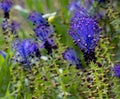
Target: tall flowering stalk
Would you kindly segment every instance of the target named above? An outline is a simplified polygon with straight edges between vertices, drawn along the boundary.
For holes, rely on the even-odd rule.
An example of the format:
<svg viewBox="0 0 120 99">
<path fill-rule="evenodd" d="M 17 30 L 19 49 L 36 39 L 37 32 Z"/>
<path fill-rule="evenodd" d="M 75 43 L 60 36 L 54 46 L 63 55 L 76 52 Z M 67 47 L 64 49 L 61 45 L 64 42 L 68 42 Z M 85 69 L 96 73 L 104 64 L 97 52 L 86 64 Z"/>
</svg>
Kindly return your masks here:
<svg viewBox="0 0 120 99">
<path fill-rule="evenodd" d="M 97 46 L 100 36 L 100 31 L 101 29 L 99 27 L 97 22 L 95 18 L 90 16 L 88 12 L 84 9 L 82 8 L 81 10 L 77 11 L 75 11 L 73 16 L 70 21 L 70 28 L 68 32 L 69 34 L 73 39 L 75 44 L 79 46 L 79 47 L 83 53 L 85 58 L 86 63 L 90 63 L 88 62 L 92 61 L 96 62 L 95 51 L 95 47 Z"/>
<path fill-rule="evenodd" d="M 13 34 L 13 37 L 17 38 L 18 36 L 17 31 L 19 28 L 19 24 L 15 21 L 10 22 L 10 11 L 13 5 L 13 4 L 12 0 L 2 0 L 0 3 L 0 9 L 2 9 L 4 13 L 4 17 L 2 23 L 2 28 L 5 40 L 6 40 L 6 44 L 8 44 L 11 40 L 10 37 L 11 39 L 11 34 Z M 9 45 L 5 45 L 7 46 Z"/>
<path fill-rule="evenodd" d="M 50 26 L 48 22 L 46 22 L 48 21 L 44 19 L 41 14 L 35 11 L 33 11 L 28 17 L 28 18 L 33 24 L 34 26 L 35 24 L 35 28 L 33 29 L 35 33 L 37 40 L 41 40 L 41 45 L 40 46 L 41 48 L 45 48 L 46 49 L 48 54 L 52 53 L 52 50 L 55 46 L 54 39 L 53 41 L 53 36 L 54 30 L 52 26 Z"/>
</svg>

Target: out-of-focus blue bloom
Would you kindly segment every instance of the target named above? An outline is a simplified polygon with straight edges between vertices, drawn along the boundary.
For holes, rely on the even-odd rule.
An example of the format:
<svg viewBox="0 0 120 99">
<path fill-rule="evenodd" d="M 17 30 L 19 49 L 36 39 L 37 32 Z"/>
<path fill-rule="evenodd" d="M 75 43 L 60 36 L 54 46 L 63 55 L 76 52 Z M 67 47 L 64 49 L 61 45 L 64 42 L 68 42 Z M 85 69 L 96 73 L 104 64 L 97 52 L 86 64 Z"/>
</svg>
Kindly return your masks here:
<svg viewBox="0 0 120 99">
<path fill-rule="evenodd" d="M 70 2 L 68 6 L 69 12 L 70 13 L 76 11 L 74 10 L 79 10 L 80 4 L 80 0 L 74 0 Z"/>
<path fill-rule="evenodd" d="M 80 11 L 81 10 L 87 12 L 83 9 L 87 9 L 90 10 L 91 7 L 94 2 L 94 0 L 84 0 L 84 4 L 82 0 L 71 0 L 71 1 L 68 6 L 69 12 L 70 13 L 76 11 Z"/>
<path fill-rule="evenodd" d="M 12 21 L 11 26 L 8 28 L 10 28 L 12 33 L 15 34 L 16 34 L 16 31 L 20 28 L 20 24 L 16 21 Z"/>
<path fill-rule="evenodd" d="M 43 18 L 41 14 L 35 11 L 34 11 L 31 13 L 30 14 L 28 17 L 28 21 L 29 19 L 33 24 L 37 26 L 38 25 L 48 25 L 47 21 Z"/>
<path fill-rule="evenodd" d="M 17 30 L 19 29 L 20 25 L 17 21 L 13 21 L 12 20 L 11 25 L 9 21 L 3 20 L 2 23 L 2 28 L 5 33 L 6 30 L 10 30 L 12 34 L 16 34 Z"/>
<path fill-rule="evenodd" d="M 120 65 L 117 65 L 113 68 L 112 69 L 114 73 L 114 77 L 115 76 L 119 78 L 120 78 Z"/>
<path fill-rule="evenodd" d="M 3 31 L 7 30 L 10 26 L 9 22 L 5 20 L 3 20 L 1 26 L 3 30 Z"/>
<path fill-rule="evenodd" d="M 52 37 L 53 37 L 54 30 L 52 26 L 50 26 L 48 22 L 47 23 L 47 19 L 46 21 L 42 16 L 42 15 L 35 11 L 33 11 L 28 17 L 28 18 L 32 23 L 33 21 L 33 25 L 34 23 L 36 27 L 34 27 L 36 28 L 32 30 L 34 31 L 37 38 L 37 40 L 41 40 L 42 41 L 40 47 L 41 48 L 45 48 L 47 50 L 48 54 L 52 53 L 52 49 L 55 48 L 54 42 Z"/>
<path fill-rule="evenodd" d="M 92 51 L 94 51 L 95 48 L 98 42 L 100 35 L 100 29 L 95 19 L 87 15 L 83 14 L 81 14 L 81 11 L 77 11 L 77 13 L 76 11 L 71 19 L 70 23 L 70 27 L 69 32 L 68 32 L 73 39 L 76 44 L 78 45 L 81 50 L 88 53 Z"/>
<path fill-rule="evenodd" d="M 0 50 L 0 54 L 5 58 L 6 58 L 6 53 Z"/>
<path fill-rule="evenodd" d="M 50 26 L 42 25 L 40 25 L 34 29 L 34 31 L 36 35 L 36 37 L 42 41 L 46 41 L 52 34 L 54 31 L 52 27 Z"/>
<path fill-rule="evenodd" d="M 40 44 L 40 48 L 43 49 L 44 49 L 46 44 L 47 42 L 50 46 L 54 46 L 55 44 L 55 43 L 53 39 L 50 38 L 48 39 L 45 41 L 44 41 Z"/>
<path fill-rule="evenodd" d="M 12 0 L 2 0 L 0 3 L 0 7 L 5 13 L 10 11 L 10 10 L 12 6 Z"/>
<path fill-rule="evenodd" d="M 76 65 L 76 66 L 79 70 L 81 67 L 80 60 L 78 56 L 77 55 L 76 51 L 75 50 L 71 48 L 67 48 L 63 54 L 62 54 L 64 59 L 68 61 L 70 64 L 75 65 Z"/>
<path fill-rule="evenodd" d="M 22 41 L 18 40 L 15 40 L 14 45 L 13 43 L 13 48 L 15 51 L 15 57 L 17 58 L 15 58 L 17 62 L 23 65 L 30 67 L 32 58 L 35 57 L 39 58 L 40 56 L 39 48 L 38 44 L 33 41 L 34 40 L 28 39 L 26 39 Z"/>
</svg>

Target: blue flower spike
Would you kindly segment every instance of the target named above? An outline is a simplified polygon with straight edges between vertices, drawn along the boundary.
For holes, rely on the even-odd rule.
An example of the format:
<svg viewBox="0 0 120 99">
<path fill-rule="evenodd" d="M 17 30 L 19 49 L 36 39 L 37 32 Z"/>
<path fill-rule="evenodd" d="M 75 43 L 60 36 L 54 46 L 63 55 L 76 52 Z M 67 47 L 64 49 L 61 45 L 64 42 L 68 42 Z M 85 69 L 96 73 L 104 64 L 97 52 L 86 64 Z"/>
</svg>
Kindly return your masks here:
<svg viewBox="0 0 120 99">
<path fill-rule="evenodd" d="M 12 6 L 13 5 L 12 0 L 2 0 L 0 3 L 0 10 L 1 8 L 4 12 L 4 18 L 9 18 L 9 13 Z"/>
<path fill-rule="evenodd" d="M 84 8 L 82 12 L 82 10 L 80 11 L 76 11 L 71 19 L 70 24 L 70 28 L 68 32 L 69 34 L 73 39 L 75 44 L 78 45 L 81 50 L 84 54 L 85 58 L 88 64 L 89 62 L 89 61 L 93 60 L 93 61 L 97 60 L 95 58 L 95 52 L 94 54 L 95 48 L 97 45 L 100 37 L 100 33 L 101 29 L 98 25 L 98 24 L 95 18 L 90 16 L 91 15 L 88 15 L 87 11 L 83 11 L 85 10 Z"/>
<path fill-rule="evenodd" d="M 15 50 L 15 54 L 13 60 L 17 61 L 18 63 L 22 65 L 27 66 L 28 66 L 30 69 L 32 64 L 31 60 L 35 57 L 36 58 L 40 58 L 41 55 L 40 54 L 39 47 L 37 43 L 36 43 L 31 39 L 25 39 L 22 41 L 21 42 L 18 38 L 17 41 L 16 39 L 13 45 L 13 49 Z"/>
<path fill-rule="evenodd" d="M 81 65 L 79 57 L 78 58 L 77 54 L 75 50 L 71 48 L 67 48 L 63 54 L 62 53 L 63 59 L 67 60 L 70 64 L 75 65 L 76 65 L 77 70 L 78 69 L 81 69 Z"/>
<path fill-rule="evenodd" d="M 28 17 L 28 20 L 32 22 L 35 26 L 42 25 L 48 25 L 47 21 L 43 18 L 41 14 L 35 11 L 34 11 L 31 13 L 30 14 Z"/>
<path fill-rule="evenodd" d="M 120 65 L 114 65 L 116 66 L 112 68 L 113 72 L 114 72 L 114 76 L 118 78 L 120 78 Z"/>
</svg>

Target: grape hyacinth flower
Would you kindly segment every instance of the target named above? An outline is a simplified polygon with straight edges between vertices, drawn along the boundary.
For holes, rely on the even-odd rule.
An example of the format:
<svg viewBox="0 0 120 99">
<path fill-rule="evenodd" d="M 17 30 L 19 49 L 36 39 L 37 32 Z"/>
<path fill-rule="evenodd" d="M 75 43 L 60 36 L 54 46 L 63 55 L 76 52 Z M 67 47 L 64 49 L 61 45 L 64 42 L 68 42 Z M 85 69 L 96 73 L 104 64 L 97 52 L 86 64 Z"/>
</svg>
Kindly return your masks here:
<svg viewBox="0 0 120 99">
<path fill-rule="evenodd" d="M 116 65 L 116 66 L 112 68 L 113 72 L 114 72 L 114 76 L 120 78 L 120 65 Z"/>
<path fill-rule="evenodd" d="M 78 69 L 81 69 L 81 65 L 79 57 L 78 58 L 77 54 L 75 50 L 71 48 L 67 48 L 63 54 L 62 55 L 64 59 L 68 61 L 71 65 L 76 65 L 77 70 Z"/>
<path fill-rule="evenodd" d="M 76 11 L 71 19 L 70 24 L 70 28 L 68 32 L 71 37 L 73 38 L 75 44 L 79 46 L 79 47 L 83 53 L 85 58 L 86 63 L 90 63 L 88 62 L 93 61 L 95 62 L 96 61 L 95 52 L 95 47 L 97 46 L 100 36 L 100 30 L 101 30 L 98 25 L 98 24 L 94 18 L 88 15 L 88 13 L 83 12 L 85 10 L 83 8 L 83 11 L 81 9 L 81 11 Z M 82 11 L 82 13 L 80 12 Z"/>
<path fill-rule="evenodd" d="M 13 4 L 12 5 L 12 0 L 2 0 L 0 3 L 0 10 L 1 8 L 4 12 L 4 18 L 8 18 L 9 20 L 9 12 Z"/>
<path fill-rule="evenodd" d="M 39 47 L 37 43 L 36 43 L 31 39 L 25 39 L 22 41 L 21 42 L 18 38 L 17 41 L 16 39 L 13 45 L 13 49 L 15 50 L 15 54 L 13 58 L 13 60 L 14 60 L 20 64 L 25 66 L 29 66 L 27 67 L 31 68 L 32 63 L 33 65 L 32 61 L 34 58 L 37 59 L 39 59 L 41 55 L 40 54 Z"/>
<path fill-rule="evenodd" d="M 44 25 L 40 25 L 34 29 L 35 34 L 37 38 L 37 40 L 41 40 L 42 42 L 42 44 L 44 47 L 47 51 L 48 54 L 52 53 L 52 49 L 55 48 L 55 44 L 53 38 L 52 38 L 54 30 L 53 31 L 53 27 Z M 43 44 L 44 44 L 45 45 L 43 45 Z"/>
<path fill-rule="evenodd" d="M 52 53 L 52 49 L 57 47 L 54 46 L 56 46 L 54 42 L 53 37 L 54 30 L 52 26 L 50 26 L 48 22 L 47 23 L 47 19 L 46 21 L 42 16 L 42 15 L 35 11 L 33 11 L 28 17 L 28 18 L 35 26 L 35 28 L 33 30 L 35 33 L 37 40 L 41 40 L 41 45 L 40 46 L 41 48 L 45 48 L 46 49 L 48 54 Z"/>
<path fill-rule="evenodd" d="M 6 53 L 0 50 L 0 55 L 2 55 L 5 59 L 6 57 Z"/>
<path fill-rule="evenodd" d="M 35 11 L 34 11 L 31 13 L 30 14 L 28 17 L 28 20 L 32 22 L 35 26 L 42 25 L 48 25 L 47 21 L 43 18 L 41 14 Z"/>
</svg>

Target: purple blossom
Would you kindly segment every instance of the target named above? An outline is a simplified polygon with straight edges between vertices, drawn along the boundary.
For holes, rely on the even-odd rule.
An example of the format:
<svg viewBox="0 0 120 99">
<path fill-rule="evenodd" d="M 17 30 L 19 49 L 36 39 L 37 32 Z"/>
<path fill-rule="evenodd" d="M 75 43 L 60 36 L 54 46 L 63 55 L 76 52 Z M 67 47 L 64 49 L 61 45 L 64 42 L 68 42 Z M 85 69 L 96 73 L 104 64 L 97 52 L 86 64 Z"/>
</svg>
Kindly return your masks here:
<svg viewBox="0 0 120 99">
<path fill-rule="evenodd" d="M 6 30 L 10 30 L 12 34 L 18 34 L 16 33 L 20 26 L 20 25 L 17 21 L 13 21 L 10 23 L 9 21 L 3 20 L 2 24 L 2 28 L 5 33 Z"/>
<path fill-rule="evenodd" d="M 81 0 L 71 0 L 71 1 L 68 6 L 69 12 L 69 13 L 82 10 L 82 11 L 86 11 L 83 9 L 87 9 L 90 10 L 91 7 L 94 2 L 94 0 L 84 0 L 84 4 Z"/>
<path fill-rule="evenodd" d="M 2 55 L 5 59 L 6 57 L 6 53 L 0 50 L 0 55 Z"/>
<path fill-rule="evenodd" d="M 5 13 L 10 11 L 10 10 L 12 6 L 12 0 L 2 0 L 0 3 L 0 7 Z"/>
<path fill-rule="evenodd" d="M 42 41 L 46 41 L 48 38 L 49 40 L 49 38 L 53 33 L 54 31 L 52 27 L 50 26 L 42 25 L 40 25 L 34 29 L 34 31 L 36 35 L 36 37 Z"/>
<path fill-rule="evenodd" d="M 34 40 L 28 39 L 26 39 L 22 41 L 18 40 L 15 40 L 14 45 L 13 43 L 13 48 L 15 51 L 15 60 L 20 64 L 30 67 L 32 58 L 34 57 L 39 58 L 40 56 L 39 48 L 38 44 L 33 41 Z"/>
<path fill-rule="evenodd" d="M 13 20 L 10 27 L 12 33 L 15 34 L 16 34 L 16 31 L 20 28 L 20 24 L 16 21 Z"/>
<path fill-rule="evenodd" d="M 98 25 L 97 20 L 96 22 L 95 18 L 91 17 L 92 16 L 86 15 L 89 13 L 83 12 L 81 9 L 80 11 L 76 11 L 71 19 L 70 24 L 70 28 L 68 32 L 69 34 L 73 39 L 75 44 L 78 45 L 82 52 L 84 53 L 85 60 L 88 64 L 92 59 L 95 63 L 95 59 L 96 60 L 94 51 L 96 46 L 97 46 L 100 36 L 100 32 L 101 30 Z"/>
<path fill-rule="evenodd" d="M 2 0 L 0 3 L 0 10 L 1 8 L 4 12 L 4 18 L 9 19 L 9 12 L 12 6 L 12 1 L 10 0 Z"/>
<path fill-rule="evenodd" d="M 112 69 L 114 73 L 114 77 L 115 76 L 119 78 L 120 78 L 120 65 L 117 65 L 113 68 Z"/>
<path fill-rule="evenodd" d="M 64 59 L 68 61 L 70 64 L 75 65 L 76 65 L 76 68 L 80 69 L 81 67 L 80 60 L 78 56 L 77 55 L 76 51 L 75 50 L 71 48 L 67 48 L 63 54 L 62 54 Z"/>
<path fill-rule="evenodd" d="M 41 40 L 42 41 L 40 47 L 41 48 L 43 49 L 44 47 L 46 49 L 48 54 L 52 53 L 52 49 L 56 47 L 55 46 L 53 39 L 53 35 L 54 31 L 53 27 L 49 25 L 49 24 L 42 16 L 42 15 L 35 11 L 33 11 L 28 17 L 28 18 L 35 26 L 36 27 L 32 30 L 34 31 L 37 38 L 37 40 Z"/>
<path fill-rule="evenodd" d="M 30 14 L 28 17 L 28 21 L 29 19 L 33 24 L 37 26 L 40 25 L 48 25 L 47 21 L 43 18 L 41 14 L 35 11 L 34 11 L 31 13 Z"/>
<path fill-rule="evenodd" d="M 72 36 L 72 37 L 74 41 L 80 48 L 82 50 L 85 52 L 91 52 L 91 50 L 94 50 L 98 42 L 100 35 L 100 29 L 95 19 L 89 16 L 80 15 L 82 14 L 78 12 L 77 12 L 75 13 L 74 14 L 74 15 L 71 20 L 70 23 L 69 35 Z"/>
</svg>

